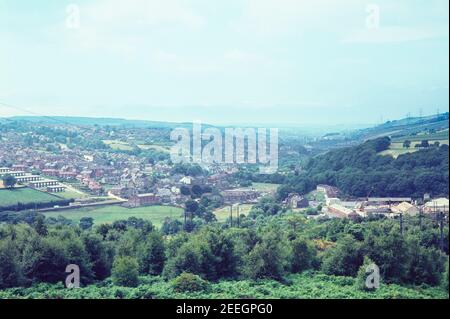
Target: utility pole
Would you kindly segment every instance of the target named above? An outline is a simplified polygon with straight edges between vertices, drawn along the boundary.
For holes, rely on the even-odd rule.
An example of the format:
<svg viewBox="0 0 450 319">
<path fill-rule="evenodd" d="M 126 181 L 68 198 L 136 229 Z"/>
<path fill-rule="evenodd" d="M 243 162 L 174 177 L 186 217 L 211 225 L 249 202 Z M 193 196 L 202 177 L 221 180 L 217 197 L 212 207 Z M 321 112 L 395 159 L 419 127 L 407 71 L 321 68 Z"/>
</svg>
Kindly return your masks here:
<svg viewBox="0 0 450 319">
<path fill-rule="evenodd" d="M 444 224 L 444 213 L 442 212 L 440 212 L 440 245 L 441 251 L 444 251 L 444 236 L 443 232 Z"/>
<path fill-rule="evenodd" d="M 403 213 L 400 213 L 400 232 L 402 236 L 403 234 Z"/>
<path fill-rule="evenodd" d="M 237 218 L 238 218 L 237 220 L 238 228 L 240 228 L 240 206 L 238 203 L 237 210 Z"/>
<path fill-rule="evenodd" d="M 230 208 L 230 226 L 232 229 L 233 225 L 233 207 L 231 203 Z"/>
<path fill-rule="evenodd" d="M 419 224 L 420 230 L 421 232 L 423 227 L 422 226 L 423 213 L 423 209 L 421 208 L 419 212 Z"/>
</svg>

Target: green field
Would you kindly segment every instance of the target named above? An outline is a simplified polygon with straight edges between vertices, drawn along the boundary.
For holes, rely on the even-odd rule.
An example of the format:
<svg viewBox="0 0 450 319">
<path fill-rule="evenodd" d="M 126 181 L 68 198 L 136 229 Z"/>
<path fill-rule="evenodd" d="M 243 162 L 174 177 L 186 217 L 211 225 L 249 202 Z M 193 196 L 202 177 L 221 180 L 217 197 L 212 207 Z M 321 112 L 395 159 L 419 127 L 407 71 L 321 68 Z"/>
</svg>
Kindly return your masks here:
<svg viewBox="0 0 450 319">
<path fill-rule="evenodd" d="M 138 147 L 143 150 L 153 150 L 164 153 L 169 153 L 170 151 L 170 147 L 154 144 L 139 144 Z"/>
<path fill-rule="evenodd" d="M 400 138 L 395 138 L 391 141 L 397 143 L 403 143 L 403 141 L 408 140 L 412 141 L 413 142 L 419 141 L 419 142 L 423 140 L 436 141 L 449 140 L 449 130 L 447 129 L 445 130 L 440 131 L 433 133 L 421 133 L 416 135 L 408 136 L 404 136 Z"/>
<path fill-rule="evenodd" d="M 89 195 L 80 192 L 76 192 L 76 191 L 69 189 L 67 189 L 63 192 L 57 193 L 57 196 L 67 199 L 74 199 L 87 198 L 88 196 Z"/>
<path fill-rule="evenodd" d="M 224 222 L 229 218 L 230 214 L 230 206 L 228 206 L 216 210 L 214 213 L 216 217 L 219 222 Z M 240 211 L 239 209 L 240 214 L 244 214 L 246 216 L 248 215 L 253 205 L 249 204 L 244 204 L 240 205 Z M 233 217 L 236 218 L 237 216 L 237 208 L 235 205 L 233 208 Z"/>
<path fill-rule="evenodd" d="M 419 135 L 417 136 L 409 138 L 405 138 L 405 140 L 410 140 L 411 144 L 410 148 L 407 148 L 403 147 L 404 140 L 392 142 L 388 150 L 386 150 L 380 153 L 380 155 L 389 155 L 395 158 L 396 158 L 400 155 L 404 154 L 411 153 L 418 151 L 419 149 L 415 148 L 415 145 L 420 144 L 422 140 L 428 140 L 431 145 L 436 142 L 439 142 L 441 146 L 442 145 L 449 145 L 449 140 L 435 140 L 426 138 L 422 136 L 420 139 Z"/>
<path fill-rule="evenodd" d="M 107 223 L 111 223 L 115 221 L 127 219 L 130 217 L 136 217 L 151 221 L 155 226 L 160 227 L 167 216 L 176 219 L 181 219 L 182 217 L 183 209 L 177 207 L 167 206 L 152 206 L 133 208 L 128 208 L 120 206 L 112 205 L 111 206 L 93 207 L 89 207 L 44 213 L 45 217 L 55 217 L 62 216 L 73 221 L 78 222 L 83 217 L 92 217 L 95 224 Z"/>
<path fill-rule="evenodd" d="M 133 150 L 133 147 L 130 145 L 128 143 L 116 140 L 104 140 L 103 142 L 107 145 L 112 149 L 114 150 L 129 151 Z"/>
<path fill-rule="evenodd" d="M 61 200 L 61 198 L 57 196 L 46 193 L 29 188 L 16 188 L 14 189 L 0 189 L 0 207 L 4 207 L 16 205 L 19 203 L 26 204 L 37 202 L 45 203 L 54 201 Z"/>
</svg>

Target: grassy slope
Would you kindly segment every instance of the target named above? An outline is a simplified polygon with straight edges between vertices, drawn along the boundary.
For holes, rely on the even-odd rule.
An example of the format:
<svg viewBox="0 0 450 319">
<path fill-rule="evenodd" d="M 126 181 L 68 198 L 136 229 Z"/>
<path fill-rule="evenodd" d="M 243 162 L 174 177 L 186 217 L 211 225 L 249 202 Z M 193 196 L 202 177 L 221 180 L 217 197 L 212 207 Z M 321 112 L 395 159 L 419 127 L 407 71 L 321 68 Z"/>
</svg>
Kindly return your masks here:
<svg viewBox="0 0 450 319">
<path fill-rule="evenodd" d="M 215 210 L 214 213 L 216 217 L 219 222 L 224 222 L 229 218 L 230 214 L 230 210 L 229 206 Z M 239 213 L 241 214 L 248 215 L 248 214 L 253 206 L 254 205 L 248 204 L 242 204 L 241 206 L 240 204 L 240 209 Z M 233 206 L 233 217 L 237 219 L 237 208 Z"/>
<path fill-rule="evenodd" d="M 390 146 L 388 150 L 381 152 L 380 155 L 388 155 L 396 158 L 400 155 L 415 152 L 419 150 L 414 145 L 420 144 L 422 140 L 428 140 L 430 144 L 438 142 L 442 145 L 444 144 L 449 145 L 449 133 L 448 129 L 442 131 L 431 134 L 419 134 L 415 136 L 406 136 L 401 138 L 397 138 L 393 139 Z M 411 148 L 404 148 L 403 143 L 407 140 L 411 141 Z"/>
<path fill-rule="evenodd" d="M 22 204 L 37 202 L 49 202 L 62 199 L 61 198 L 53 195 L 28 188 L 16 188 L 11 190 L 7 189 L 0 189 L 0 206 L 8 206 L 15 205 L 19 202 L 24 203 Z"/>
<path fill-rule="evenodd" d="M 82 298 L 89 299 L 115 298 L 120 297 L 131 299 L 142 299 L 146 298 L 163 299 L 216 299 L 220 298 L 229 299 L 245 299 L 252 298 L 261 299 L 265 298 L 270 299 L 371 299 L 448 299 L 448 292 L 438 287 L 433 288 L 425 287 L 404 287 L 396 285 L 388 285 L 382 284 L 380 289 L 375 292 L 363 292 L 355 289 L 354 278 L 329 276 L 321 274 L 305 273 L 298 275 L 292 275 L 288 277 L 289 285 L 270 280 L 264 280 L 257 282 L 247 280 L 239 281 L 225 281 L 211 284 L 207 291 L 184 293 L 177 293 L 173 291 L 171 284 L 159 277 L 142 277 L 140 286 L 134 288 L 116 287 L 109 281 L 98 286 L 94 285 L 78 289 L 65 289 L 61 283 L 56 285 L 42 284 L 32 288 L 17 288 L 0 291 L 0 299 L 14 298 L 59 299 L 78 299 Z"/>
<path fill-rule="evenodd" d="M 112 206 L 107 206 L 92 208 L 92 207 L 45 213 L 45 217 L 56 217 L 60 215 L 68 219 L 78 222 L 83 217 L 92 217 L 95 224 L 107 223 L 111 223 L 117 220 L 127 219 L 130 217 L 136 217 L 151 221 L 155 226 L 160 227 L 166 217 L 177 218 L 181 219 L 183 211 L 181 208 L 168 206 L 153 206 L 133 208 L 125 208 L 125 207 L 110 205 Z"/>
</svg>

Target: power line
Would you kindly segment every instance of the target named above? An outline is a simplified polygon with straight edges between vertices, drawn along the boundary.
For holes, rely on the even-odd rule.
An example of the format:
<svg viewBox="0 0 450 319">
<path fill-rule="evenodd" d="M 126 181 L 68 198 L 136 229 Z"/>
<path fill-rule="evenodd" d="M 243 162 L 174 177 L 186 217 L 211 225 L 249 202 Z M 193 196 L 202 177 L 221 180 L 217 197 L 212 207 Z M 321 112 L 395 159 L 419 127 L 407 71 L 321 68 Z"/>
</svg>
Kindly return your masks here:
<svg viewBox="0 0 450 319">
<path fill-rule="evenodd" d="M 71 123 L 63 120 L 62 119 L 46 115 L 31 111 L 25 108 L 14 105 L 0 101 L 0 105 L 5 107 L 23 112 L 36 116 L 54 121 L 65 125 L 74 126 L 76 126 Z M 6 120 L 12 121 L 14 121 L 6 117 L 2 118 Z"/>
</svg>

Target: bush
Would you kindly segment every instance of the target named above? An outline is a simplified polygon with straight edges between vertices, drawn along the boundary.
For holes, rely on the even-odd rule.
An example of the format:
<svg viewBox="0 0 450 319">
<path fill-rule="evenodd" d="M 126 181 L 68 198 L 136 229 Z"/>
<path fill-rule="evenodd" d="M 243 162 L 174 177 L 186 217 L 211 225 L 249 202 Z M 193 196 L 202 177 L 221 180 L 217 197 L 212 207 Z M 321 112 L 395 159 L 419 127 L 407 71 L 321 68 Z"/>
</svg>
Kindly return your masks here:
<svg viewBox="0 0 450 319">
<path fill-rule="evenodd" d="M 445 272 L 443 278 L 443 287 L 448 293 L 449 289 L 449 262 L 447 258 L 447 260 Z"/>
<path fill-rule="evenodd" d="M 0 242 L 0 289 L 12 287 L 19 285 L 21 281 L 21 274 L 18 259 L 17 250 L 12 241 L 9 240 L 5 242 Z"/>
<path fill-rule="evenodd" d="M 363 258 L 360 243 L 355 240 L 351 235 L 348 235 L 337 241 L 337 245 L 330 249 L 325 252 L 323 260 L 322 269 L 325 273 L 329 275 L 346 276 L 355 276 L 357 273 L 359 268 L 363 262 Z"/>
<path fill-rule="evenodd" d="M 203 291 L 208 289 L 209 283 L 197 275 L 196 275 L 189 273 L 182 273 L 182 274 L 175 278 L 172 282 L 172 288 L 173 288 L 175 292 L 190 292 Z"/>
<path fill-rule="evenodd" d="M 138 286 L 139 282 L 139 265 L 136 259 L 131 257 L 126 256 L 124 257 L 117 257 L 113 265 L 112 273 L 113 281 L 116 285 L 121 286 L 130 287 L 134 287 Z"/>
<path fill-rule="evenodd" d="M 375 287 L 368 287 L 366 283 L 367 280 L 369 275 L 373 274 L 373 270 L 369 267 L 375 263 L 369 258 L 367 257 L 364 257 L 364 261 L 363 265 L 359 268 L 359 270 L 357 274 L 356 282 L 355 282 L 357 289 L 361 290 L 362 291 L 373 291 L 379 288 Z"/>
<path fill-rule="evenodd" d="M 317 261 L 317 251 L 314 245 L 310 242 L 302 238 L 298 238 L 292 242 L 292 272 L 299 273 L 309 269 L 313 268 Z"/>
</svg>

